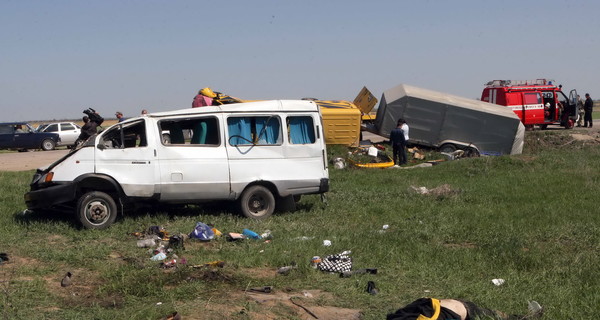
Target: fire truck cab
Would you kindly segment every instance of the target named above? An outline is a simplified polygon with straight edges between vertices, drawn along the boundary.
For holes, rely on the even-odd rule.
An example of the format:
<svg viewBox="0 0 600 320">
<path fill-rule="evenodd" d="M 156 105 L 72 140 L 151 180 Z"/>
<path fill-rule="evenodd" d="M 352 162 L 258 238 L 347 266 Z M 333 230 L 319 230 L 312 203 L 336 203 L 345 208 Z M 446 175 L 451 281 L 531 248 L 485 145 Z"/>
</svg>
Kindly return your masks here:
<svg viewBox="0 0 600 320">
<path fill-rule="evenodd" d="M 575 89 L 571 90 L 568 97 L 562 92 L 562 85 L 555 86 L 552 80 L 540 79 L 534 80 L 494 80 L 487 83 L 480 100 L 509 107 L 517 114 L 526 128 L 531 129 L 536 125 L 544 129 L 549 125 L 554 124 L 558 124 L 568 129 L 572 128 L 577 118 L 577 93 Z"/>
</svg>

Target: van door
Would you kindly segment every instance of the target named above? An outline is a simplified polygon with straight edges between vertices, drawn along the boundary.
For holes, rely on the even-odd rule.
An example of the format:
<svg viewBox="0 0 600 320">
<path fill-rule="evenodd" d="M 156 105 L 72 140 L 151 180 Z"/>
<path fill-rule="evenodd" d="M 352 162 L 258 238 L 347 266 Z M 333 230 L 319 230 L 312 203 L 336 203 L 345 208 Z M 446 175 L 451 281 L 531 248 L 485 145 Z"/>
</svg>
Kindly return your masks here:
<svg viewBox="0 0 600 320">
<path fill-rule="evenodd" d="M 276 183 L 281 180 L 286 178 L 287 173 L 294 168 L 286 165 L 283 149 L 282 118 L 275 114 L 258 114 L 248 113 L 243 115 L 237 114 L 226 115 L 227 131 L 227 154 L 229 158 L 231 177 L 231 187 L 234 194 L 238 196 L 250 182 L 263 180 Z"/>
<path fill-rule="evenodd" d="M 145 118 L 140 120 L 116 125 L 108 129 L 100 134 L 99 141 L 95 151 L 95 172 L 99 174 L 104 174 L 113 177 L 121 186 L 125 194 L 132 197 L 150 197 L 157 193 L 158 169 L 154 147 L 149 146 Z"/>
<path fill-rule="evenodd" d="M 229 166 L 223 138 L 222 115 L 201 115 L 190 117 L 169 118 L 158 121 L 158 133 L 168 132 L 169 139 L 161 139 L 157 142 L 158 150 L 158 160 L 160 168 L 161 200 L 168 201 L 213 200 L 231 199 Z"/>
</svg>

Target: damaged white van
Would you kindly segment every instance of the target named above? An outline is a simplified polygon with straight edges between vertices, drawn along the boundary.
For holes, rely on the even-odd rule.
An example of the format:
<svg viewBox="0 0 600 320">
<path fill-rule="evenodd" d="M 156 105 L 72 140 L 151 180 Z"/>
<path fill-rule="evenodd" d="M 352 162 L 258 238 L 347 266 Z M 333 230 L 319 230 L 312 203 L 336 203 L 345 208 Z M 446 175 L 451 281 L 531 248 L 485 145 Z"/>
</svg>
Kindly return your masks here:
<svg viewBox="0 0 600 320">
<path fill-rule="evenodd" d="M 223 105 L 164 112 L 131 119 L 111 126 L 48 167 L 38 169 L 25 196 L 28 209 L 34 210 L 66 208 L 75 212 L 77 218 L 85 228 L 107 228 L 126 207 L 143 203 L 191 204 L 214 200 L 237 201 L 242 214 L 250 218 L 263 219 L 272 215 L 277 204 L 298 200 L 302 194 L 321 194 L 328 191 L 329 183 L 325 144 L 321 114 L 317 105 L 311 101 L 277 100 Z M 162 138 L 168 132 L 169 139 Z"/>
</svg>

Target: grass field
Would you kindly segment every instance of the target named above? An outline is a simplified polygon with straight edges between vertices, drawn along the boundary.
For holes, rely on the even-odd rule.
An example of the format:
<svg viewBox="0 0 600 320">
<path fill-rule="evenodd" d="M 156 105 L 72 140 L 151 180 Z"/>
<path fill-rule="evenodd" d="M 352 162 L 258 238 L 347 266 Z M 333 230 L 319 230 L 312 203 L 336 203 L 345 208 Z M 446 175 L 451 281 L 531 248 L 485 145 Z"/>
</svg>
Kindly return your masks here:
<svg viewBox="0 0 600 320">
<path fill-rule="evenodd" d="M 156 209 L 124 217 L 108 230 L 81 230 L 68 215 L 44 213 L 23 214 L 23 197 L 33 172 L 0 172 L 0 252 L 7 252 L 11 261 L 0 266 L 0 319 L 158 319 L 176 310 L 186 319 L 311 319 L 305 310 L 288 303 L 255 302 L 244 294 L 246 288 L 270 285 L 279 293 L 319 290 L 328 294 L 298 300 L 309 309 L 328 307 L 359 309 L 365 319 L 382 319 L 387 314 L 420 297 L 459 298 L 510 313 L 523 313 L 529 300 L 537 300 L 545 309 L 543 319 L 595 319 L 600 303 L 600 218 L 597 198 L 600 193 L 600 148 L 596 142 L 574 141 L 568 134 L 573 131 L 528 131 L 524 155 L 464 159 L 421 169 L 360 169 L 330 170 L 331 186 L 325 206 L 317 195 L 303 197 L 296 212 L 280 214 L 264 222 L 247 220 L 232 213 L 228 205 L 210 205 L 166 210 Z M 133 232 L 142 231 L 153 225 L 164 226 L 171 234 L 191 232 L 197 221 L 210 223 L 223 232 L 241 232 L 244 227 L 261 233 L 268 229 L 274 234 L 271 242 L 248 240 L 231 243 L 222 238 L 205 243 L 187 241 L 185 250 L 176 252 L 188 260 L 188 265 L 173 269 L 160 269 L 145 249 L 137 248 Z M 355 268 L 378 268 L 378 273 L 341 278 L 309 267 L 311 257 L 338 253 L 350 249 Z M 413 192 L 412 187 L 436 188 L 445 185 L 448 192 L 437 195 L 424 195 Z M 225 260 L 225 267 L 216 269 L 188 267 L 216 260 Z M 73 285 L 63 288 L 59 282 L 67 271 L 73 272 Z M 374 281 L 381 293 L 372 296 L 365 291 L 368 281 Z M 277 274 L 277 269 L 294 263 L 298 266 L 286 275 Z M 344 148 L 329 148 L 330 157 L 346 153 Z M 505 279 L 504 285 L 494 286 L 491 279 Z M 323 240 L 331 240 L 332 246 L 323 246 Z"/>
</svg>

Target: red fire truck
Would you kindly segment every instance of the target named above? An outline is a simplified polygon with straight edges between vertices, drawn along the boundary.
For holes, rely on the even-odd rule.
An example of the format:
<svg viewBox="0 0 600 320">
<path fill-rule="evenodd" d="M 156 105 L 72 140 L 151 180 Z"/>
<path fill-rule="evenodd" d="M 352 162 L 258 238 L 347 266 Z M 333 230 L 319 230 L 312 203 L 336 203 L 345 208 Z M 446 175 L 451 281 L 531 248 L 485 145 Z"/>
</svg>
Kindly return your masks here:
<svg viewBox="0 0 600 320">
<path fill-rule="evenodd" d="M 562 85 L 555 86 L 552 80 L 542 79 L 534 80 L 494 80 L 487 83 L 480 100 L 506 106 L 512 109 L 519 117 L 526 128 L 531 129 L 536 125 L 544 129 L 549 125 L 554 124 L 558 124 L 568 129 L 573 127 L 573 125 L 577 119 L 577 94 L 576 90 L 571 90 L 568 98 L 562 91 Z"/>
</svg>

